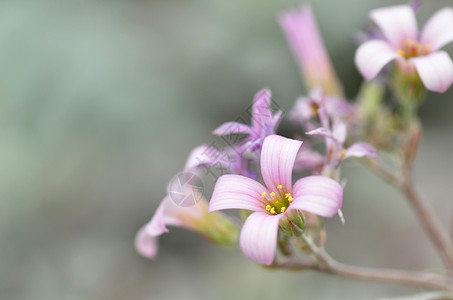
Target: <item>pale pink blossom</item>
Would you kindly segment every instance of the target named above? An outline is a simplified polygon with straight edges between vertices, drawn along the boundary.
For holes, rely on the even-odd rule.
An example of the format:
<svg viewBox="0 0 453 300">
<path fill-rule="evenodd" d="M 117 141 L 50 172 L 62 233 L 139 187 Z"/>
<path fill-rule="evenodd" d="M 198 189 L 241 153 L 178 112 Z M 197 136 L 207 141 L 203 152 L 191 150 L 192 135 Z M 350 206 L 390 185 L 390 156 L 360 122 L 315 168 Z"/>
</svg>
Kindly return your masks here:
<svg viewBox="0 0 453 300">
<path fill-rule="evenodd" d="M 329 121 L 323 121 L 323 127 L 318 128 L 308 132 L 305 134 L 322 136 L 325 138 L 326 150 L 326 160 L 325 165 L 331 166 L 333 169 L 337 168 L 342 161 L 350 157 L 362 157 L 377 158 L 378 154 L 374 147 L 364 142 L 358 142 L 351 145 L 347 148 L 343 147 L 347 136 L 347 124 L 339 119 L 334 119 L 331 125 L 329 125 Z"/>
<path fill-rule="evenodd" d="M 192 206 L 183 205 L 185 206 L 177 205 L 170 195 L 175 191 L 167 191 L 167 194 L 159 205 L 150 221 L 141 228 L 137 233 L 135 239 L 135 247 L 140 254 L 148 258 L 152 259 L 156 257 L 158 253 L 158 237 L 163 234 L 168 232 L 167 226 L 174 226 L 184 228 L 198 233 L 211 242 L 222 245 L 229 245 L 234 243 L 237 236 L 237 227 L 228 217 L 220 213 L 212 214 L 207 214 L 208 202 L 202 195 L 198 195 L 192 200 L 195 200 Z M 215 163 L 220 152 L 212 147 L 205 145 L 194 148 L 187 160 L 184 170 L 188 176 L 195 176 L 200 172 L 201 168 L 209 168 Z M 187 195 L 194 192 L 191 186 L 185 186 L 180 193 Z"/>
<path fill-rule="evenodd" d="M 420 34 L 418 32 L 414 11 L 408 4 L 377 9 L 370 12 L 370 17 L 380 27 L 385 39 L 373 39 L 362 44 L 358 49 L 355 56 L 355 62 L 360 72 L 367 81 L 374 78 L 386 64 L 395 60 L 400 71 L 410 76 L 417 73 L 425 87 L 429 90 L 441 93 L 445 92 L 453 83 L 453 63 L 449 55 L 444 51 L 439 51 L 442 47 L 453 41 L 453 9 L 448 7 L 440 10 L 428 20 Z"/>
<path fill-rule="evenodd" d="M 313 120 L 319 119 L 319 110 L 321 105 L 325 105 L 327 114 L 332 117 L 345 118 L 354 118 L 356 113 L 355 108 L 344 99 L 337 96 L 330 96 L 325 94 L 323 87 L 317 86 L 311 90 L 308 96 L 298 98 L 290 112 L 290 118 L 293 123 L 302 125 L 306 131 L 309 131 L 319 127 L 318 123 L 313 122 Z"/>
<path fill-rule="evenodd" d="M 191 230 L 196 230 L 202 220 L 207 213 L 207 205 L 206 200 L 199 201 L 196 205 L 189 207 L 178 206 L 171 200 L 169 196 L 166 196 L 159 205 L 154 215 L 150 221 L 140 229 L 136 236 L 135 243 L 137 251 L 144 256 L 150 258 L 157 256 L 158 250 L 158 246 L 157 237 L 169 231 L 167 225 L 181 227 Z"/>
<path fill-rule="evenodd" d="M 258 92 L 254 97 L 251 115 L 251 126 L 236 122 L 228 122 L 221 125 L 213 131 L 213 134 L 220 136 L 235 134 L 246 134 L 247 136 L 243 143 L 242 152 L 246 149 L 246 150 L 254 152 L 261 149 L 262 144 L 265 138 L 270 135 L 275 134 L 277 128 L 282 118 L 282 111 L 280 110 L 274 114 L 272 110 L 271 104 L 272 97 L 270 89 L 265 88 Z"/>
<path fill-rule="evenodd" d="M 343 191 L 340 185 L 330 178 L 321 176 L 310 176 L 299 179 L 292 186 L 292 172 L 295 159 L 302 142 L 275 135 L 271 135 L 265 139 L 261 153 L 261 172 L 265 186 L 255 180 L 239 175 L 224 175 L 218 179 L 209 206 L 209 212 L 227 209 L 244 209 L 253 211 L 246 220 L 240 233 L 240 245 L 243 252 L 248 258 L 258 263 L 269 265 L 273 262 L 276 251 L 277 238 L 280 222 L 287 222 L 290 214 L 306 211 L 325 217 L 333 217 L 341 207 L 343 199 Z"/>
</svg>

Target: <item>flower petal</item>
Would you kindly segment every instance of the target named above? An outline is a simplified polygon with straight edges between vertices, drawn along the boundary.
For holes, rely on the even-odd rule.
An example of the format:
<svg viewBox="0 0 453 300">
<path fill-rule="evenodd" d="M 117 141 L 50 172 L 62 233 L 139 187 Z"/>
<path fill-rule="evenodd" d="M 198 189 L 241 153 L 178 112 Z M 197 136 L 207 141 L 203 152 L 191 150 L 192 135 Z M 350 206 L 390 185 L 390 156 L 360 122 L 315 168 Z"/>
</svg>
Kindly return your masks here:
<svg viewBox="0 0 453 300">
<path fill-rule="evenodd" d="M 319 166 L 324 162 L 324 158 L 318 152 L 314 151 L 308 146 L 307 147 L 307 143 L 304 143 L 304 147 L 301 147 L 301 148 L 297 155 L 294 165 L 294 171 L 299 171 L 297 172 L 309 170 L 312 171 L 315 167 Z"/>
<path fill-rule="evenodd" d="M 202 145 L 193 149 L 188 158 L 185 165 L 184 170 L 189 170 L 197 168 L 203 166 L 209 166 L 215 164 L 219 157 L 224 156 L 221 152 L 214 148 L 206 145 Z"/>
<path fill-rule="evenodd" d="M 326 103 L 325 103 L 328 114 L 329 115 L 335 117 L 346 117 L 351 116 L 355 114 L 355 108 L 344 99 L 337 97 L 326 97 Z"/>
<path fill-rule="evenodd" d="M 337 78 L 324 45 L 322 38 L 317 27 L 316 20 L 309 5 L 303 5 L 297 10 L 286 12 L 280 16 L 278 21 L 284 33 L 294 55 L 301 67 L 303 75 L 308 87 L 312 88 L 320 84 L 329 94 L 342 94 L 341 86 Z"/>
<path fill-rule="evenodd" d="M 157 256 L 158 250 L 158 241 L 156 236 L 153 236 L 148 234 L 146 229 L 146 225 L 145 224 L 138 232 L 135 238 L 135 247 L 138 252 L 143 256 L 148 258 L 153 259 Z"/>
<path fill-rule="evenodd" d="M 310 99 L 305 97 L 301 97 L 296 100 L 296 101 L 290 113 L 290 118 L 292 122 L 297 123 L 301 122 L 303 123 L 311 118 L 315 116 L 314 113 Z"/>
<path fill-rule="evenodd" d="M 393 60 L 397 57 L 397 53 L 391 49 L 390 45 L 386 42 L 381 40 L 372 40 L 367 42 L 366 42 L 359 47 L 355 54 L 355 64 L 359 71 L 366 80 L 370 80 L 374 78 L 386 64 Z"/>
<path fill-rule="evenodd" d="M 303 141 L 299 141 L 282 137 L 277 135 L 270 135 L 264 141 L 261 156 L 261 170 L 263 179 L 270 192 L 278 192 L 277 186 L 282 184 L 283 188 L 280 192 L 290 192 L 292 184 L 292 173 L 294 162 L 300 147 Z"/>
<path fill-rule="evenodd" d="M 252 134 L 253 132 L 250 126 L 236 122 L 227 122 L 221 125 L 213 131 L 213 134 L 216 135 L 220 136 L 234 134 Z"/>
<path fill-rule="evenodd" d="M 414 11 L 409 5 L 401 5 L 399 6 L 394 6 L 377 9 L 370 12 L 370 17 L 380 28 L 386 38 L 394 48 L 395 51 L 402 46 L 407 39 L 416 40 L 418 31 Z"/>
<path fill-rule="evenodd" d="M 349 157 L 364 157 L 377 158 L 378 155 L 376 149 L 367 143 L 360 142 L 352 145 L 347 149 L 344 159 L 348 158 Z"/>
<path fill-rule="evenodd" d="M 261 136 L 261 134 L 265 129 L 268 125 L 272 123 L 272 112 L 270 107 L 271 101 L 271 91 L 268 89 L 263 89 L 256 94 L 254 98 L 252 117 L 251 123 L 253 132 L 258 136 Z"/>
<path fill-rule="evenodd" d="M 332 126 L 332 135 L 334 139 L 339 145 L 343 145 L 346 139 L 347 133 L 347 124 L 339 119 L 334 119 Z"/>
<path fill-rule="evenodd" d="M 331 217 L 335 215 L 342 206 L 343 196 L 343 190 L 337 182 L 330 178 L 323 176 L 309 176 L 298 180 L 295 184 L 293 189 L 294 189 L 293 195 L 294 199 L 293 203 L 288 207 L 291 209 L 298 209 L 316 214 L 323 217 Z"/>
<path fill-rule="evenodd" d="M 162 234 L 168 232 L 168 229 L 166 228 L 165 215 L 165 210 L 166 202 L 169 201 L 169 197 L 167 196 L 160 204 L 157 209 L 150 221 L 145 225 L 145 229 L 148 235 L 153 236 L 157 236 Z"/>
<path fill-rule="evenodd" d="M 247 177 L 238 175 L 232 175 L 223 175 L 217 180 L 209 206 L 208 211 L 209 213 L 215 211 L 225 209 L 245 209 L 255 211 L 263 211 L 265 206 L 262 200 L 262 193 L 268 191 L 265 187 L 256 181 Z"/>
<path fill-rule="evenodd" d="M 421 36 L 421 43 L 425 45 L 429 44 L 432 48 L 435 51 L 441 48 L 447 44 L 453 41 L 453 8 L 447 7 L 440 10 L 430 18 L 424 27 Z"/>
<path fill-rule="evenodd" d="M 324 127 L 322 127 L 306 132 L 307 135 L 318 135 L 327 137 L 332 138 L 333 138 L 332 133 L 328 129 Z"/>
<path fill-rule="evenodd" d="M 437 92 L 442 93 L 446 91 L 453 83 L 453 63 L 451 59 L 447 53 L 443 51 L 439 51 L 423 57 L 419 57 L 411 59 L 411 62 L 414 64 L 423 83 L 428 90 Z"/>
<path fill-rule="evenodd" d="M 240 238 L 240 245 L 243 252 L 248 258 L 257 263 L 268 265 L 272 264 L 275 256 L 278 232 L 278 228 L 280 219 L 284 214 L 276 215 L 269 215 L 263 212 L 253 212 L 246 220 L 241 231 Z"/>
</svg>

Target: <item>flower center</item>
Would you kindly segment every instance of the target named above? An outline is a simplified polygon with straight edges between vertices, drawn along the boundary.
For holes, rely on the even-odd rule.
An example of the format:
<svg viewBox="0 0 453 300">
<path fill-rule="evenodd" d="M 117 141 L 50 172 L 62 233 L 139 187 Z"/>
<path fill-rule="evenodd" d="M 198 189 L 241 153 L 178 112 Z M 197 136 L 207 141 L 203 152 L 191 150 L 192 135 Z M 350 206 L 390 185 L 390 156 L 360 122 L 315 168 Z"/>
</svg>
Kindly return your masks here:
<svg viewBox="0 0 453 300">
<path fill-rule="evenodd" d="M 272 191 L 269 196 L 268 196 L 266 192 L 262 192 L 262 196 L 265 200 L 266 205 L 265 209 L 269 214 L 274 215 L 280 214 L 285 212 L 289 206 L 293 201 L 294 200 L 291 194 L 292 193 L 287 193 L 283 194 L 282 187 L 282 185 L 278 185 L 277 188 L 279 190 L 277 193 Z"/>
<path fill-rule="evenodd" d="M 310 105 L 312 112 L 312 116 L 317 118 L 319 115 L 319 110 L 320 106 L 315 102 L 311 102 Z"/>
<path fill-rule="evenodd" d="M 415 57 L 424 56 L 430 54 L 432 50 L 432 46 L 430 44 L 426 44 L 422 45 L 421 43 L 415 42 L 411 39 L 407 39 L 402 47 L 397 51 L 398 55 L 406 59 L 412 58 Z"/>
</svg>

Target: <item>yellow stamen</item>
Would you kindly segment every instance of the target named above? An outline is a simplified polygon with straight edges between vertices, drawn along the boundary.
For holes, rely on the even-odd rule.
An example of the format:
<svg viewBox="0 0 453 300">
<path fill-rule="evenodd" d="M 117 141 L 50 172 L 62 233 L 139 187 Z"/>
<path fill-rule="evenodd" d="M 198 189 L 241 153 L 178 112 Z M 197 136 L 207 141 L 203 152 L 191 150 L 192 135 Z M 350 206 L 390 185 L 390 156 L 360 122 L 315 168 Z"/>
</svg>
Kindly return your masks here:
<svg viewBox="0 0 453 300">
<path fill-rule="evenodd" d="M 277 187 L 278 189 L 282 189 L 282 185 L 278 185 Z"/>
<path fill-rule="evenodd" d="M 328 155 L 327 157 L 327 161 L 330 162 L 332 158 L 334 148 L 332 147 L 334 146 L 330 146 L 329 149 Z"/>
<path fill-rule="evenodd" d="M 289 198 L 291 195 L 292 194 L 289 193 L 285 194 L 285 198 Z"/>
<path fill-rule="evenodd" d="M 266 198 L 266 192 L 263 192 L 262 195 L 263 198 Z"/>
<path fill-rule="evenodd" d="M 275 192 L 271 192 L 270 195 L 271 197 L 275 197 L 276 193 L 275 195 Z"/>
<path fill-rule="evenodd" d="M 276 214 L 275 209 L 273 206 L 270 210 L 271 215 L 272 214 Z"/>
<path fill-rule="evenodd" d="M 402 50 L 398 50 L 397 53 L 399 56 L 404 57 L 405 57 L 405 52 Z"/>
<path fill-rule="evenodd" d="M 293 200 L 294 200 L 292 196 L 288 197 L 289 204 L 290 202 L 291 204 Z"/>
<path fill-rule="evenodd" d="M 281 213 L 284 213 L 286 209 L 286 207 L 282 207 L 281 209 Z"/>
<path fill-rule="evenodd" d="M 313 102 L 311 103 L 310 103 L 312 111 L 313 118 L 314 117 L 318 117 L 319 112 L 319 108 L 320 108 L 318 104 Z"/>
<path fill-rule="evenodd" d="M 265 209 L 268 211 L 272 210 L 271 209 L 271 205 L 266 205 Z"/>
</svg>

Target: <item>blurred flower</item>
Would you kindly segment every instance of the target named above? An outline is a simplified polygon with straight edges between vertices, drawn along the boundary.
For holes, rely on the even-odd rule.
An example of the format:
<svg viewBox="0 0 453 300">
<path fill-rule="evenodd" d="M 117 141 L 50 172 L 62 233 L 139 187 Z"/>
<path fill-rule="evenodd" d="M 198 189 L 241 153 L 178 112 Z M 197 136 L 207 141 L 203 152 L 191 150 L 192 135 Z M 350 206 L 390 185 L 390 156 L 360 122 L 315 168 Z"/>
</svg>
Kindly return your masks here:
<svg viewBox="0 0 453 300">
<path fill-rule="evenodd" d="M 241 142 L 237 145 L 233 145 L 226 151 L 230 162 L 229 169 L 232 173 L 249 177 L 250 178 L 257 179 L 257 174 L 251 169 L 253 164 L 258 163 L 259 157 L 259 151 L 261 150 L 264 139 L 268 136 L 276 133 L 277 128 L 282 118 L 282 112 L 280 109 L 274 114 L 272 110 L 271 93 L 270 89 L 263 89 L 255 95 L 252 107 L 251 116 L 251 126 L 236 122 L 228 122 L 223 124 L 213 131 L 213 134 L 220 136 L 239 135 L 247 135 L 246 139 L 233 139 Z"/>
<path fill-rule="evenodd" d="M 412 8 L 414 12 L 418 12 L 418 11 L 421 7 L 423 5 L 423 1 L 421 0 L 412 0 L 410 1 L 409 1 L 408 5 Z"/>
<path fill-rule="evenodd" d="M 304 142 L 304 147 L 301 147 L 296 157 L 294 164 L 293 170 L 297 172 L 306 171 L 311 171 L 311 173 L 318 173 L 324 162 L 323 156 L 317 152 L 313 150 L 307 142 Z"/>
<path fill-rule="evenodd" d="M 219 245 L 228 246 L 233 245 L 237 240 L 237 227 L 224 215 L 220 213 L 210 214 L 207 213 L 208 205 L 206 199 L 200 199 L 194 206 L 186 207 L 176 205 L 170 197 L 166 196 L 162 201 L 151 220 L 139 230 L 136 236 L 135 243 L 136 248 L 139 253 L 144 256 L 152 259 L 156 257 L 158 252 L 158 244 L 157 237 L 168 232 L 167 226 L 174 226 L 184 228 L 198 233 L 211 242 Z"/>
<path fill-rule="evenodd" d="M 246 177 L 237 175 L 224 175 L 218 179 L 209 206 L 209 212 L 226 209 L 244 209 L 253 211 L 246 220 L 241 231 L 240 243 L 242 250 L 247 257 L 255 262 L 270 265 L 274 258 L 276 250 L 279 225 L 302 226 L 297 219 L 300 215 L 300 211 L 307 211 L 325 217 L 331 217 L 336 214 L 341 207 L 343 191 L 340 185 L 335 181 L 329 178 L 320 176 L 310 176 L 300 179 L 292 186 L 292 171 L 295 159 L 302 142 L 275 135 L 265 138 L 261 155 L 261 171 L 266 187 L 256 181 Z"/>
<path fill-rule="evenodd" d="M 158 244 L 157 237 L 169 231 L 166 226 L 174 226 L 184 228 L 198 233 L 211 242 L 216 244 L 228 246 L 233 244 L 237 241 L 238 233 L 238 228 L 228 217 L 220 213 L 212 214 L 207 213 L 208 204 L 206 199 L 200 195 L 193 202 L 193 206 L 187 206 L 177 205 L 174 201 L 171 196 L 174 191 L 167 191 L 167 195 L 161 202 L 150 221 L 141 228 L 138 232 L 135 239 L 135 245 L 138 252 L 142 255 L 151 259 L 156 257 L 158 252 Z M 221 153 L 216 149 L 210 146 L 202 145 L 194 149 L 190 154 L 184 169 L 184 175 L 192 175 L 196 176 L 202 168 L 209 168 L 218 162 L 218 157 Z M 181 187 L 180 195 L 188 195 L 193 192 L 193 186 L 187 185 Z"/>
<path fill-rule="evenodd" d="M 235 134 L 245 134 L 249 136 L 243 141 L 244 149 L 253 152 L 261 149 L 262 144 L 265 138 L 270 135 L 275 134 L 277 126 L 279 125 L 282 115 L 282 111 L 278 111 L 273 115 L 271 104 L 271 91 L 268 89 L 264 89 L 255 94 L 251 116 L 251 126 L 250 126 L 236 122 L 228 122 L 223 124 L 213 131 L 213 134 L 220 136 Z"/>
<path fill-rule="evenodd" d="M 329 95 L 334 95 L 341 96 L 343 93 L 341 85 L 337 78 L 318 30 L 314 16 L 309 5 L 303 5 L 297 10 L 285 12 L 279 18 L 279 23 L 285 35 L 294 55 L 299 63 L 304 78 L 309 89 L 319 85 L 322 86 Z"/>
<path fill-rule="evenodd" d="M 335 96 L 330 96 L 326 95 L 323 88 L 319 86 L 317 86 L 310 91 L 308 97 L 299 97 L 290 112 L 290 118 L 293 123 L 301 124 L 307 132 L 314 129 L 319 126 L 313 122 L 313 119 L 319 119 L 319 109 L 323 101 L 328 115 L 333 117 L 346 118 L 350 118 L 354 116 L 355 112 L 355 108 L 342 98 Z"/>
<path fill-rule="evenodd" d="M 326 144 L 326 157 L 325 168 L 323 175 L 336 177 L 336 170 L 344 159 L 351 157 L 364 157 L 377 158 L 377 151 L 369 144 L 361 142 L 355 143 L 345 149 L 344 145 L 347 135 L 347 124 L 339 119 L 333 119 L 332 125 L 330 126 L 330 122 L 323 116 L 323 127 L 318 128 L 308 132 L 305 134 L 323 136 Z M 321 106 L 320 113 L 325 109 Z M 320 115 L 326 115 L 325 113 Z"/>
<path fill-rule="evenodd" d="M 185 165 L 184 170 L 189 170 L 193 172 L 198 172 L 202 169 L 209 168 L 218 163 L 222 164 L 226 169 L 229 165 L 224 161 L 220 159 L 224 154 L 220 150 L 208 145 L 202 145 L 193 149 L 189 155 Z"/>
<path fill-rule="evenodd" d="M 443 8 L 430 18 L 419 36 L 414 11 L 409 5 L 403 5 L 378 9 L 371 11 L 370 16 L 381 29 L 385 39 L 373 39 L 362 44 L 358 49 L 355 56 L 355 62 L 361 74 L 368 80 L 374 78 L 385 65 L 395 59 L 400 72 L 411 78 L 417 73 L 427 90 L 443 93 L 453 84 L 453 62 L 445 51 L 438 50 L 453 40 L 453 8 Z"/>
</svg>

